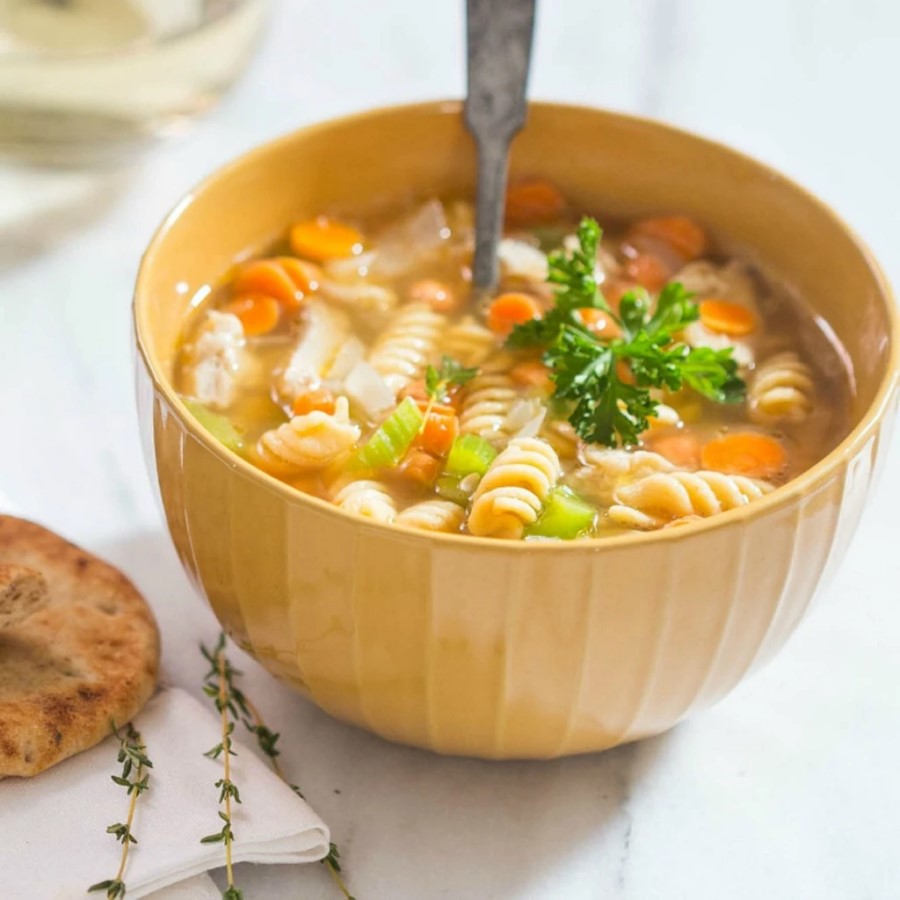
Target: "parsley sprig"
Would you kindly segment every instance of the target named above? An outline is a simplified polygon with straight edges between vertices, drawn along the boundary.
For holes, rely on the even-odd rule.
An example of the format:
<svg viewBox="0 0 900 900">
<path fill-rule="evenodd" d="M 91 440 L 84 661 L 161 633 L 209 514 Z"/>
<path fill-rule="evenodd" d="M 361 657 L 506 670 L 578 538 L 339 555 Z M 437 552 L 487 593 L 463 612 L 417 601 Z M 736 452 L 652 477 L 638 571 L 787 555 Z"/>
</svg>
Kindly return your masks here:
<svg viewBox="0 0 900 900">
<path fill-rule="evenodd" d="M 425 375 L 425 386 L 428 399 L 434 402 L 442 402 L 447 399 L 448 387 L 464 385 L 478 374 L 478 368 L 466 368 L 449 356 L 444 355 L 438 369 L 431 365 L 427 367 Z"/>
<path fill-rule="evenodd" d="M 543 317 L 516 326 L 506 343 L 513 348 L 542 347 L 555 387 L 553 398 L 568 405 L 570 423 L 585 441 L 613 446 L 637 444 L 658 406 L 650 388 L 664 388 L 675 392 L 686 386 L 717 403 L 730 403 L 742 401 L 746 385 L 738 376 L 731 348 L 691 347 L 675 339 L 675 335 L 700 316 L 691 294 L 678 282 L 665 285 L 654 304 L 645 289 L 631 290 L 621 298 L 618 315 L 609 308 L 593 276 L 601 230 L 594 219 L 584 218 L 577 229 L 578 245 L 569 255 L 562 251 L 550 255 L 548 282 L 555 284 L 554 305 Z M 622 335 L 612 338 L 598 337 L 585 326 L 577 310 L 586 308 L 602 309 L 618 326 Z M 622 379 L 623 362 L 633 377 Z"/>
</svg>

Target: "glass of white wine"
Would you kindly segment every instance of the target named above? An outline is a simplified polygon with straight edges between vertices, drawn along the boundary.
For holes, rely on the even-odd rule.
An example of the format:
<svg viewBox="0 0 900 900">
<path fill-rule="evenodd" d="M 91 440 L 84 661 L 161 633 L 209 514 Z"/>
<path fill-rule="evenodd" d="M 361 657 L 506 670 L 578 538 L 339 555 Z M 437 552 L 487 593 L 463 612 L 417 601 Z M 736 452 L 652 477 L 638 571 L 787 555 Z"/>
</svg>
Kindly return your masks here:
<svg viewBox="0 0 900 900">
<path fill-rule="evenodd" d="M 140 141 L 208 108 L 241 72 L 256 45 L 267 12 L 268 0 L 0 0 L 0 152 L 40 162 L 91 162 L 126 152 Z"/>
</svg>

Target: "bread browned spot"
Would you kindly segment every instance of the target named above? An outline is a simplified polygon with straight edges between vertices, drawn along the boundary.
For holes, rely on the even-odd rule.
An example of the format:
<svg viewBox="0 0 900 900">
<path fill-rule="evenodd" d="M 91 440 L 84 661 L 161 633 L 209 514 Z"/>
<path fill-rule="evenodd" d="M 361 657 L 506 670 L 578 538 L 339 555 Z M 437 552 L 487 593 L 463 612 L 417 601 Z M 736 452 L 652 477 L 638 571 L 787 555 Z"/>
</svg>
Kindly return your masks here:
<svg viewBox="0 0 900 900">
<path fill-rule="evenodd" d="M 148 606 L 129 580 L 116 569 L 38 525 L 9 516 L 0 516 L 0 565 L 12 564 L 39 572 L 47 583 L 47 604 L 16 624 L 0 630 L 0 776 L 37 774 L 62 759 L 93 746 L 109 734 L 112 721 L 122 725 L 134 716 L 152 694 L 158 673 L 159 634 Z"/>
<path fill-rule="evenodd" d="M 18 623 L 46 604 L 48 600 L 47 584 L 41 573 L 26 566 L 9 563 L 0 563 L 0 630 Z"/>
</svg>

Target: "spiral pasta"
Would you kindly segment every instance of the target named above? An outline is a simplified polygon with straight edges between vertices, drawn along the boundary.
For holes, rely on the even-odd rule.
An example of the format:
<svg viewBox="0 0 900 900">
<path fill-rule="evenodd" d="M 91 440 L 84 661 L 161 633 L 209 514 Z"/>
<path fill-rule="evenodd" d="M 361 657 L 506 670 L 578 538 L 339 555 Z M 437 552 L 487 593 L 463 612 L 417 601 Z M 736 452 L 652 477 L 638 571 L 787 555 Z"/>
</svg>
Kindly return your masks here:
<svg viewBox="0 0 900 900">
<path fill-rule="evenodd" d="M 395 393 L 422 375 L 427 365 L 435 354 L 446 319 L 443 315 L 433 311 L 424 304 L 413 303 L 402 308 L 392 323 L 375 344 L 369 356 L 369 361 Z"/>
<path fill-rule="evenodd" d="M 288 474 L 322 470 L 351 448 L 359 439 L 362 429 L 350 420 L 348 400 L 340 396 L 336 401 L 334 414 L 317 410 L 294 418 L 276 428 L 265 432 L 257 443 L 256 451 L 259 462 L 266 470 L 278 474 Z"/>
<path fill-rule="evenodd" d="M 406 508 L 397 515 L 395 523 L 426 531 L 455 533 L 460 531 L 466 516 L 463 508 L 454 502 L 438 499 L 428 499 Z"/>
<path fill-rule="evenodd" d="M 615 523 L 629 528 L 648 529 L 659 528 L 675 520 L 693 516 L 706 517 L 741 506 L 761 497 L 773 488 L 768 483 L 741 476 L 708 471 L 692 472 L 657 473 L 617 488 L 614 494 L 615 503 L 609 508 L 609 519 Z"/>
<path fill-rule="evenodd" d="M 471 316 L 466 316 L 457 322 L 447 327 L 442 337 L 441 344 L 441 352 L 449 356 L 465 366 L 477 366 L 483 363 L 496 346 L 496 339 L 491 331 L 479 323 Z"/>
<path fill-rule="evenodd" d="M 603 448 L 595 445 L 588 445 L 583 452 L 584 465 L 569 476 L 567 481 L 579 494 L 603 506 L 612 504 L 617 488 L 658 473 L 669 473 L 675 471 L 674 465 L 662 455 L 648 451 Z"/>
<path fill-rule="evenodd" d="M 474 378 L 467 386 L 463 399 L 460 415 L 460 433 L 465 434 L 476 434 L 486 439 L 498 447 L 505 445 L 509 439 L 509 433 L 503 428 L 512 407 L 519 397 L 519 392 L 509 375 L 500 373 L 484 373 Z"/>
<path fill-rule="evenodd" d="M 535 521 L 548 494 L 560 477 L 560 463 L 555 451 L 547 442 L 536 438 L 515 438 L 495 459 L 475 490 L 467 522 L 468 528 L 473 535 L 520 540 L 526 527 Z"/>
<path fill-rule="evenodd" d="M 812 412 L 815 388 L 812 370 L 793 351 L 775 355 L 761 364 L 754 373 L 748 389 L 748 416 L 753 422 L 770 425 L 782 422 L 799 423 Z"/>
<path fill-rule="evenodd" d="M 348 482 L 333 495 L 333 503 L 341 509 L 378 522 L 389 523 L 395 521 L 397 514 L 395 501 L 391 495 L 389 488 L 379 481 L 366 479 Z"/>
<path fill-rule="evenodd" d="M 550 444 L 561 460 L 572 460 L 576 458 L 580 444 L 580 440 L 574 428 L 568 420 L 548 417 L 544 421 L 539 435 Z"/>
<path fill-rule="evenodd" d="M 185 350 L 187 365 L 185 369 L 185 391 L 201 403 L 214 409 L 224 409 L 233 401 L 237 384 L 237 376 L 242 360 L 245 337 L 241 321 L 233 314 L 209 310 L 195 340 Z"/>
</svg>

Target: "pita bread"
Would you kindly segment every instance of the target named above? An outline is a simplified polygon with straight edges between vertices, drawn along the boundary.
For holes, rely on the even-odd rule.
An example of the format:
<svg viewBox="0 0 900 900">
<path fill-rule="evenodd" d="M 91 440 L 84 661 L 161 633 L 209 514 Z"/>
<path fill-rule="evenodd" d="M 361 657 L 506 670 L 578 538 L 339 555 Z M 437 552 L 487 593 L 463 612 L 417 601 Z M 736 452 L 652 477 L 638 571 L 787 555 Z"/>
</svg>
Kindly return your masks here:
<svg viewBox="0 0 900 900">
<path fill-rule="evenodd" d="M 0 630 L 18 623 L 46 604 L 49 598 L 46 582 L 40 572 L 21 565 L 0 563 Z"/>
<path fill-rule="evenodd" d="M 48 596 L 46 605 L 15 625 L 0 630 L 0 775 L 31 776 L 103 740 L 110 733 L 111 721 L 123 725 L 139 711 L 155 689 L 159 657 L 159 634 L 151 612 L 134 586 L 116 569 L 38 525 L 9 516 L 0 516 L 0 562 L 37 570 L 46 581 Z"/>
</svg>

